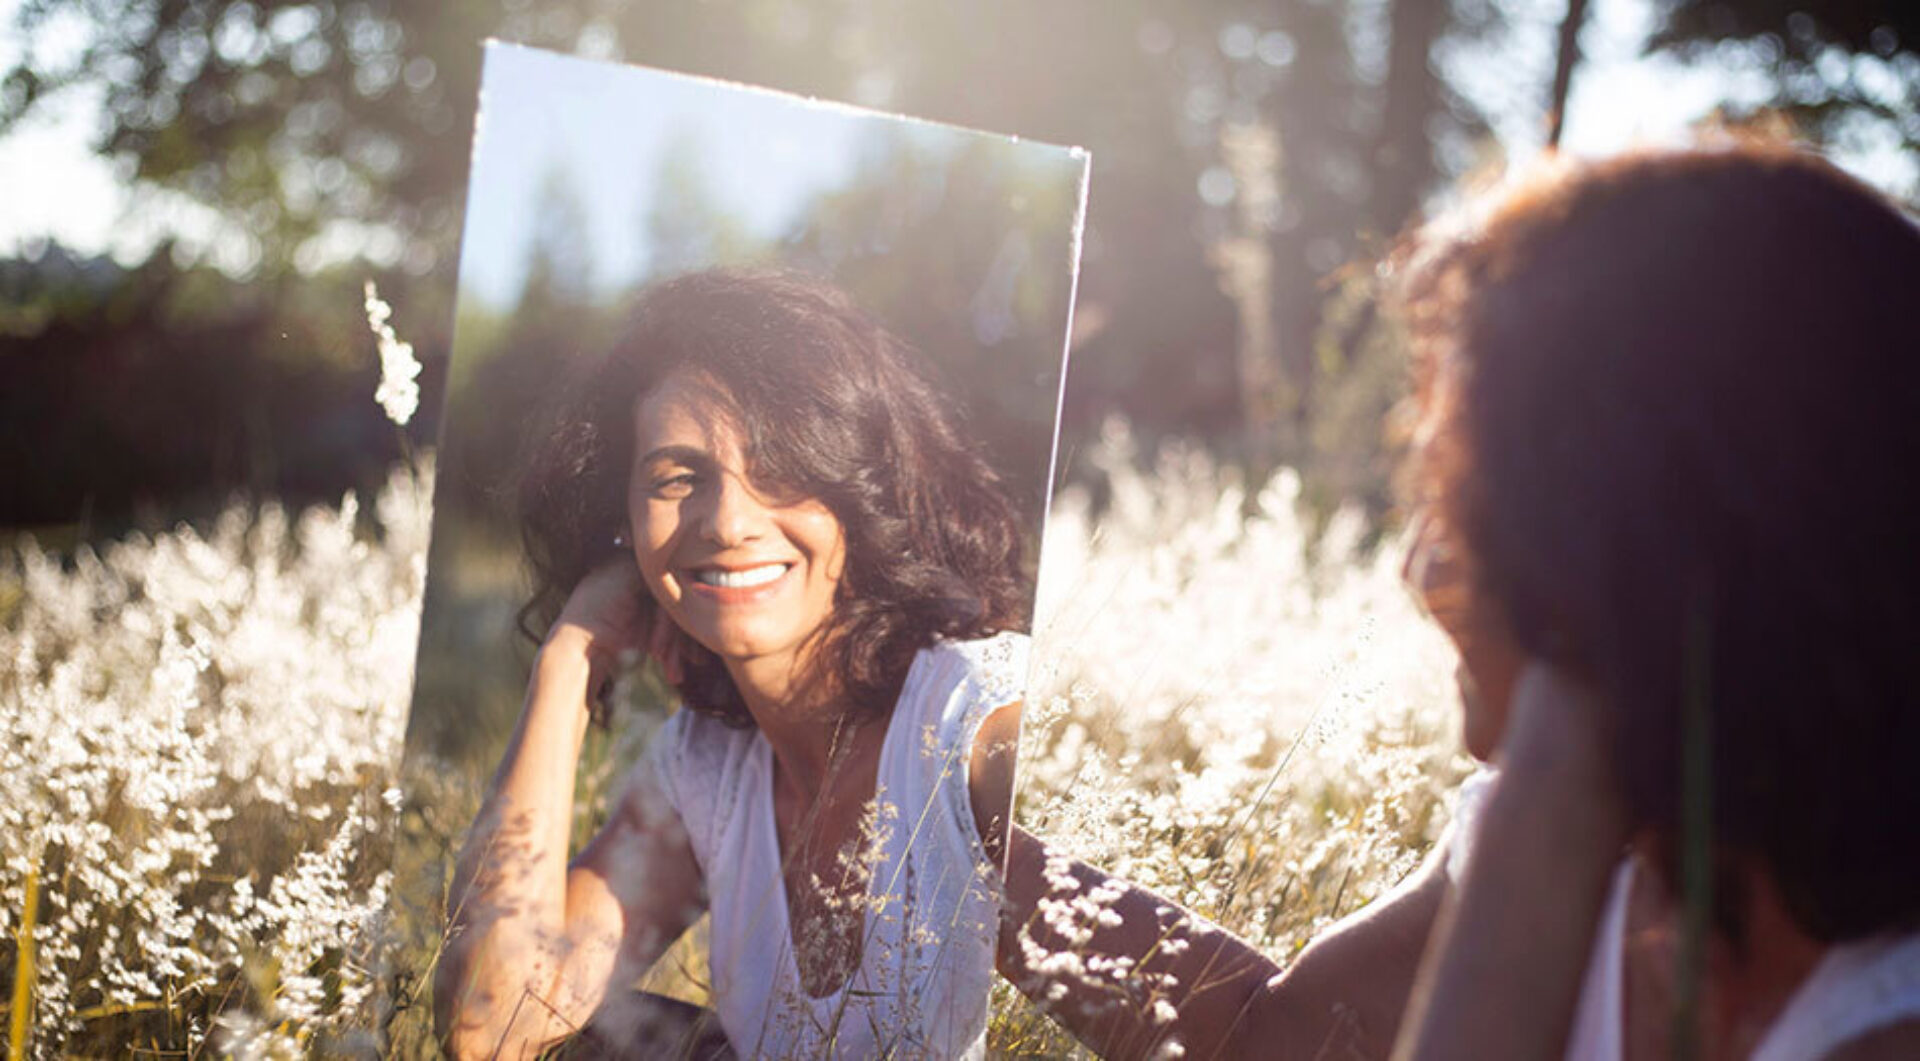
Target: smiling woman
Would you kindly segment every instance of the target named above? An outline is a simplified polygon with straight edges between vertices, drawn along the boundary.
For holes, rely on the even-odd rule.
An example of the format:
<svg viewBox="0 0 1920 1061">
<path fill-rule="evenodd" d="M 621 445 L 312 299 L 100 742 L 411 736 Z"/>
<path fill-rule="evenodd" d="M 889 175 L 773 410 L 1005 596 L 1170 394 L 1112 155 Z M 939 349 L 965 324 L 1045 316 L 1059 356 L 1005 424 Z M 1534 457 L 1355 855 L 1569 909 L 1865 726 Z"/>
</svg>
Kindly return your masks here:
<svg viewBox="0 0 1920 1061">
<path fill-rule="evenodd" d="M 673 512 L 734 515 L 732 501 L 752 498 L 764 509 L 823 508 L 840 526 L 849 560 L 837 576 L 831 613 L 819 630 L 818 662 L 848 705 L 874 715 L 889 709 L 912 657 L 935 638 L 961 639 L 1024 625 L 1031 597 L 1022 530 L 992 468 L 976 454 L 953 401 L 934 384 L 925 361 L 825 283 L 795 272 L 717 268 L 656 283 L 641 296 L 611 353 L 586 365 L 545 418 L 551 426 L 519 475 L 521 530 L 537 588 L 523 615 L 523 628 L 538 640 L 581 579 L 616 555 L 613 539 L 633 530 L 637 561 L 647 570 L 643 535 L 674 492 L 688 491 Z M 715 645 L 684 654 L 686 704 L 738 725 L 754 722 Z M 739 567 L 687 552 L 679 561 Z M 677 589 L 655 580 L 650 588 L 677 596 Z"/>
<path fill-rule="evenodd" d="M 712 914 L 710 969 L 715 1010 L 731 1050 L 756 1056 L 977 1055 L 983 1042 L 1024 656 L 1029 593 L 1020 523 L 917 357 L 826 284 L 789 272 L 707 270 L 649 287 L 611 353 L 589 362 L 564 391 L 520 476 L 521 528 L 538 589 L 522 619 L 541 644 L 521 719 L 458 863 L 435 999 L 444 1038 L 455 1055 L 528 1055 L 586 1026 L 597 1045 L 648 1052 L 686 1027 L 630 985 L 703 910 Z M 647 651 L 686 703 L 631 772 L 607 825 L 569 865 L 565 860 L 577 758 L 590 711 L 623 652 Z"/>
<path fill-rule="evenodd" d="M 838 521 L 818 499 L 765 499 L 751 481 L 740 440 L 721 399 L 725 388 L 710 377 L 685 368 L 640 401 L 635 417 L 636 451 L 627 504 L 636 558 L 651 594 L 680 630 L 720 657 L 762 671 L 793 672 L 799 656 L 827 626 L 845 563 L 845 540 Z M 779 678 L 768 672 L 759 684 Z"/>
</svg>

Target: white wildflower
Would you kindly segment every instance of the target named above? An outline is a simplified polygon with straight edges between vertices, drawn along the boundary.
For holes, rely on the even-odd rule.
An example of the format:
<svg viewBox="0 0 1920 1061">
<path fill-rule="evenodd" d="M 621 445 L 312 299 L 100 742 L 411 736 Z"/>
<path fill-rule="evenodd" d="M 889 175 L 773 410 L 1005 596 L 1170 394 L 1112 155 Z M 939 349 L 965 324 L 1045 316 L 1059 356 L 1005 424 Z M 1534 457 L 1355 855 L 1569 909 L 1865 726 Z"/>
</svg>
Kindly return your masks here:
<svg viewBox="0 0 1920 1061">
<path fill-rule="evenodd" d="M 374 281 L 368 280 L 365 285 L 365 310 L 370 328 L 376 337 L 381 364 L 382 376 L 374 397 L 395 425 L 406 425 L 418 408 L 420 394 L 417 378 L 423 367 L 415 357 L 412 344 L 400 340 L 389 322 L 392 312 L 391 306 L 379 298 Z"/>
</svg>

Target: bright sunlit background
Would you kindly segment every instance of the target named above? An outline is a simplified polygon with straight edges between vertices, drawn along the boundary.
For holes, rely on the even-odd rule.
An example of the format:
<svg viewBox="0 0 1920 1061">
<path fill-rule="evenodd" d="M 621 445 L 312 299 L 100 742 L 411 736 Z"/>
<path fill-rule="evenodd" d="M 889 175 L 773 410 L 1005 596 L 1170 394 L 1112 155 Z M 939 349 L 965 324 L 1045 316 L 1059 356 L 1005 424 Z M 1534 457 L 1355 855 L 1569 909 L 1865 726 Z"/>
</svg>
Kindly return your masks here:
<svg viewBox="0 0 1920 1061">
<path fill-rule="evenodd" d="M 0 137 L 0 174 L 6 175 L 8 194 L 0 204 L 0 254 L 19 255 L 48 240 L 85 254 L 109 252 L 122 262 L 137 261 L 168 233 L 198 244 L 218 242 L 217 222 L 180 203 L 156 203 L 134 194 L 109 160 L 94 151 L 103 121 L 101 88 L 82 84 L 49 99 Z M 1685 60 L 1646 52 L 1664 6 L 1657 0 L 1595 0 L 1581 38 L 1582 62 L 1571 92 L 1563 147 L 1575 152 L 1596 155 L 1640 143 L 1670 141 L 1723 104 L 1743 108 L 1765 104 L 1777 90 L 1762 49 L 1735 47 Z M 1555 23 L 1565 10 L 1557 0 L 1487 0 L 1459 6 L 1490 8 L 1503 23 L 1498 39 L 1450 42 L 1435 56 L 1448 83 L 1484 112 L 1502 153 L 1521 160 L 1539 149 L 1545 134 L 1540 93 L 1552 75 Z M 1839 159 L 1865 178 L 1891 190 L 1912 192 L 1916 162 L 1899 141 L 1869 137 L 1837 145 Z M 51 18 L 31 35 L 34 59 L 63 66 L 85 50 L 93 28 L 78 14 Z M 1222 24 L 1219 45 L 1224 53 L 1246 51 L 1271 63 L 1299 46 L 1249 20 Z M 21 0 L 0 0 L 0 69 L 11 69 L 28 54 L 28 38 L 16 22 Z M 1141 38 L 1152 46 L 1161 30 L 1148 27 Z"/>
<path fill-rule="evenodd" d="M 396 770 L 413 676 L 435 468 L 459 475 L 458 446 L 436 448 L 455 317 L 456 263 L 494 258 L 485 244 L 533 242 L 527 267 L 463 277 L 504 315 L 544 305 L 551 336 L 578 328 L 580 293 L 659 266 L 633 240 L 647 168 L 563 167 L 571 196 L 610 210 L 509 223 L 460 246 L 483 39 L 635 62 L 1087 149 L 1093 158 L 1035 656 L 1042 661 L 1027 699 L 1017 817 L 1064 846 L 1219 922 L 1277 960 L 1404 877 L 1448 819 L 1448 794 L 1463 770 L 1445 639 L 1421 618 L 1398 581 L 1391 471 L 1398 454 L 1383 426 L 1407 387 L 1405 350 L 1381 314 L 1374 263 L 1414 221 L 1505 169 L 1526 165 L 1562 111 L 1561 146 L 1581 154 L 1687 137 L 1702 122 L 1787 130 L 1908 205 L 1920 202 L 1920 5 L 1907 0 L 0 0 L 0 996 L 8 998 L 8 1056 L 121 1056 L 131 1043 L 159 1053 L 250 1056 L 437 1057 L 425 988 L 438 944 L 437 921 L 396 928 L 387 896 L 435 902 L 445 881 L 394 878 L 394 823 L 402 818 L 450 848 L 473 797 L 416 790 L 403 797 Z M 736 124 L 632 116 L 633 140 L 685 136 L 705 161 L 675 201 L 728 203 L 697 230 L 799 244 L 824 229 L 802 227 L 790 204 L 833 182 L 844 144 L 818 132 L 793 143 L 784 194 L 724 192 Z M 954 180 L 920 200 L 868 158 L 875 179 L 835 199 L 837 232 L 860 228 L 879 205 L 973 217 Z M 1062 1057 L 1076 1049 L 1002 983 L 995 989 L 989 1052 L 994 1057 Z M 902 241 L 884 259 L 900 279 L 936 276 L 978 232 Z M 389 423 L 374 398 L 383 360 L 402 374 L 421 363 L 419 415 Z M 606 766 L 631 759 L 637 731 L 616 728 L 588 759 Z M 589 827 L 611 766 L 581 780 L 578 824 Z M 478 654 L 509 643 L 505 618 L 475 620 Z M 991 302 L 986 280 L 941 293 L 959 305 Z M 973 329 L 986 358 L 1014 341 L 1006 328 Z M 522 183 L 555 179 L 530 145 Z M 503 599 L 522 590 L 510 563 L 497 565 Z"/>
<path fill-rule="evenodd" d="M 1460 179 L 1526 163 L 1547 140 L 1560 60 L 1570 65 L 1562 146 L 1586 154 L 1678 139 L 1702 121 L 1768 121 L 1795 129 L 1866 179 L 1911 202 L 1916 193 L 1920 61 L 1911 6 L 1862 0 L 1449 0 L 1211 0 L 1199 3 L 810 4 L 765 0 L 697 5 L 480 0 L 423 7 L 371 0 L 292 3 L 0 0 L 0 287 L 9 473 L 0 523 L 80 536 L 131 526 L 141 512 L 207 511 L 234 488 L 304 500 L 379 482 L 395 451 L 389 434 L 357 398 L 373 369 L 366 339 L 342 311 L 364 278 L 378 279 L 426 365 L 423 414 L 410 429 L 416 444 L 432 442 L 446 353 L 480 46 L 485 37 L 655 65 L 1091 149 L 1094 165 L 1079 323 L 1064 433 L 1071 450 L 1116 414 L 1148 438 L 1192 436 L 1253 472 L 1296 466 L 1316 505 L 1356 499 L 1377 516 L 1389 508 L 1378 421 L 1401 385 L 1397 348 L 1373 317 L 1365 265 Z M 640 267 L 634 243 L 601 230 L 575 255 L 591 285 Z M 651 177 L 612 166 L 569 176 L 594 201 L 628 194 Z M 835 145 L 795 139 L 794 188 L 830 177 Z M 783 225 L 782 203 L 759 196 L 739 220 L 770 232 Z M 673 131 L 724 154 L 730 133 L 711 128 Z M 635 142 L 666 133 L 664 115 L 634 115 Z M 472 277 L 501 301 L 513 297 L 515 277 Z M 1578 17 L 1577 48 L 1562 48 L 1563 27 Z M 719 157 L 706 179 L 729 179 Z"/>
</svg>

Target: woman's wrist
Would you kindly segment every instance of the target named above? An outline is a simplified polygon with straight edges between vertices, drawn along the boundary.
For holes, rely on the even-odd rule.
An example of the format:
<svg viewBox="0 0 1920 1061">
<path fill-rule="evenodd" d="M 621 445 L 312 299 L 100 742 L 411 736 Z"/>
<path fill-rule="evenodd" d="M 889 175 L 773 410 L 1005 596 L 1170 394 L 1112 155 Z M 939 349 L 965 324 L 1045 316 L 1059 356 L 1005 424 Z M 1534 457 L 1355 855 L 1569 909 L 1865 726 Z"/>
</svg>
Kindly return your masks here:
<svg viewBox="0 0 1920 1061">
<path fill-rule="evenodd" d="M 550 658 L 587 661 L 596 653 L 596 638 L 588 628 L 563 616 L 550 627 L 541 645 L 540 654 L 543 660 Z"/>
<path fill-rule="evenodd" d="M 587 698 L 595 692 L 606 670 L 605 652 L 599 647 L 591 632 L 575 624 L 562 620 L 554 625 L 541 645 L 534 664 L 535 679 L 538 684 L 558 683 L 579 685 L 583 709 Z"/>
</svg>

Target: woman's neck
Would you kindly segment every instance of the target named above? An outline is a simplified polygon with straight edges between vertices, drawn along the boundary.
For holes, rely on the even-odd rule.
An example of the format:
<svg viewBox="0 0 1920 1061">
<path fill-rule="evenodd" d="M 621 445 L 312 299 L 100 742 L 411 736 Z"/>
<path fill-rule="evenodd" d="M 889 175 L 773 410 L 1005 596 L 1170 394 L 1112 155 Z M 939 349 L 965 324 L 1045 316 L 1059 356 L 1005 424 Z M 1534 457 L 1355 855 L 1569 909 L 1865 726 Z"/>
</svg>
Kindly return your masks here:
<svg viewBox="0 0 1920 1061">
<path fill-rule="evenodd" d="M 1705 1056 L 1716 1058 L 1745 1058 L 1757 1047 L 1827 952 L 1828 947 L 1806 933 L 1792 918 L 1770 874 L 1752 860 L 1730 860 L 1723 870 L 1741 873 L 1747 881 L 1731 892 L 1740 895 L 1742 938 L 1738 948 L 1717 935 L 1709 945 L 1706 976 L 1700 1014 Z M 1670 983 L 1682 914 L 1678 900 L 1650 858 L 1641 857 L 1639 877 L 1651 887 L 1649 911 L 1661 927 L 1656 937 L 1667 945 L 1650 949 L 1645 956 L 1663 966 L 1659 973 L 1667 993 L 1676 988 Z M 1663 1037 L 1666 1031 L 1671 995 L 1663 992 L 1657 1011 L 1642 1018 L 1658 1021 Z"/>
<path fill-rule="evenodd" d="M 1744 914 L 1745 932 L 1741 956 L 1714 970 L 1723 973 L 1728 983 L 1726 1022 L 1731 1032 L 1728 1037 L 1742 1056 L 1756 1048 L 1827 952 L 1828 946 L 1811 937 L 1793 920 L 1769 872 L 1754 871 Z"/>
<path fill-rule="evenodd" d="M 884 737 L 884 726 L 875 726 L 871 720 L 859 719 L 843 696 L 824 691 L 818 681 L 807 680 L 807 669 L 797 658 L 766 658 L 728 662 L 728 670 L 760 732 L 766 737 L 778 762 L 783 780 L 809 802 L 842 776 L 850 762 L 877 748 L 876 735 Z"/>
</svg>

